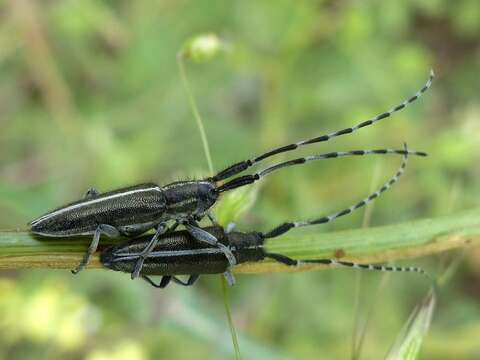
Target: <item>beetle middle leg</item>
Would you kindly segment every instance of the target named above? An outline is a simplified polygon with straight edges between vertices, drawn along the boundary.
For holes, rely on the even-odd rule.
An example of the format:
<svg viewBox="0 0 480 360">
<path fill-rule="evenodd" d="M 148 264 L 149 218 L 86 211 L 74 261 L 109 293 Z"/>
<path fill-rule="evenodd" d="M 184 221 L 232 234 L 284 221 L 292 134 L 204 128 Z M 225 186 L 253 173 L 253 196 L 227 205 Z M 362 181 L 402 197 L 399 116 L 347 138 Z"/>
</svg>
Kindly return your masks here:
<svg viewBox="0 0 480 360">
<path fill-rule="evenodd" d="M 179 285 L 184 286 L 190 286 L 194 284 L 198 279 L 200 275 L 190 275 L 190 276 L 187 281 L 183 281 L 175 276 L 168 275 L 162 276 L 162 277 L 159 283 L 155 283 L 150 277 L 146 275 L 142 275 L 141 277 L 147 282 L 154 287 L 163 289 L 164 288 L 172 281 Z"/>
<path fill-rule="evenodd" d="M 87 266 L 89 262 L 91 257 L 96 250 L 98 245 L 101 234 L 104 234 L 110 237 L 116 237 L 120 236 L 120 232 L 114 227 L 110 225 L 104 224 L 100 224 L 97 228 L 94 233 L 93 239 L 87 251 L 84 256 L 83 260 L 81 262 L 71 273 L 76 274 Z"/>
<path fill-rule="evenodd" d="M 188 232 L 196 239 L 214 246 L 218 248 L 223 252 L 227 259 L 229 263 L 229 268 L 223 273 L 226 279 L 230 286 L 235 284 L 235 280 L 233 275 L 229 269 L 235 265 L 236 265 L 237 261 L 234 255 L 231 250 L 227 246 L 217 240 L 215 236 L 204 230 L 199 227 L 195 221 L 191 221 L 183 224 Z"/>
<path fill-rule="evenodd" d="M 186 282 L 184 281 L 183 281 L 175 276 L 172 277 L 172 282 L 173 280 L 176 284 L 184 286 L 190 286 L 192 285 L 198 280 L 199 276 L 200 275 L 190 275 L 190 276 Z"/>
<path fill-rule="evenodd" d="M 154 287 L 159 288 L 164 288 L 169 284 L 172 279 L 172 276 L 162 276 L 160 283 L 156 283 L 149 277 L 145 275 L 142 275 L 142 279 L 143 279 L 147 282 Z"/>
<path fill-rule="evenodd" d="M 237 262 L 235 257 L 231 250 L 227 246 L 220 242 L 219 242 L 217 238 L 208 232 L 199 227 L 195 221 L 191 221 L 184 223 L 184 225 L 188 232 L 196 239 L 200 241 L 216 247 L 220 249 L 224 253 L 228 260 L 230 266 L 234 266 Z"/>
<path fill-rule="evenodd" d="M 157 230 L 153 237 L 142 252 L 140 253 L 131 276 L 132 279 L 139 277 L 143 264 L 145 260 L 155 247 L 157 245 L 159 236 L 160 236 L 169 231 L 173 231 L 178 226 L 178 222 L 174 222 L 176 223 L 169 228 L 167 227 L 166 223 L 161 223 L 157 226 Z"/>
</svg>

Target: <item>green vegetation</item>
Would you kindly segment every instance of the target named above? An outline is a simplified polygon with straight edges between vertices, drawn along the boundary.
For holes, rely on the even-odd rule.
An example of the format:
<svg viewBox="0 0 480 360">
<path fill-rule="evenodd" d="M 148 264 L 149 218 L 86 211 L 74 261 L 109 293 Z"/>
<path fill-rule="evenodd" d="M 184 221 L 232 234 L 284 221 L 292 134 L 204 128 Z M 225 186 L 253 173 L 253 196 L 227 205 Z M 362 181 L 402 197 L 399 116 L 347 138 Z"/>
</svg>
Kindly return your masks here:
<svg viewBox="0 0 480 360">
<path fill-rule="evenodd" d="M 366 2 L 279 1 L 189 2 L 70 1 L 41 3 L 28 0 L 0 2 L 0 229 L 19 229 L 20 233 L 3 233 L 0 237 L 1 265 L 32 240 L 31 250 L 49 249 L 49 242 L 39 243 L 21 232 L 28 221 L 42 213 L 78 197 L 91 185 L 102 191 L 137 182 L 154 181 L 163 184 L 177 179 L 205 176 L 209 171 L 201 139 L 178 68 L 176 55 L 196 35 L 214 31 L 226 45 L 217 57 L 188 54 L 197 61 L 186 62 L 190 88 L 201 113 L 215 170 L 274 146 L 348 126 L 385 110 L 421 87 L 431 67 L 438 74 L 432 88 L 418 103 L 381 124 L 331 142 L 303 148 L 297 155 L 366 148 L 399 147 L 407 140 L 410 148 L 427 151 L 430 158 L 412 158 L 403 180 L 371 207 L 371 229 L 361 229 L 362 212 L 323 226 L 301 229 L 269 243 L 270 248 L 295 256 L 329 255 L 341 246 L 349 259 L 399 259 L 390 252 L 415 251 L 424 246 L 478 244 L 480 135 L 479 72 L 480 8 L 475 0 L 414 2 L 410 1 Z M 355 300 L 356 273 L 343 270 L 236 277 L 238 284 L 228 292 L 242 359 L 347 358 L 352 353 L 351 344 L 355 316 L 365 317 L 374 302 L 360 358 L 365 359 L 407 353 L 422 343 L 422 359 L 471 358 L 478 356 L 480 251 L 470 246 L 467 252 L 458 251 L 401 262 L 424 267 L 431 273 L 442 274 L 451 262 L 458 264 L 438 293 L 429 332 L 424 337 L 434 300 L 424 300 L 429 284 L 422 277 L 409 274 L 390 274 L 380 292 L 376 290 L 380 274 L 363 273 L 359 299 Z M 66 270 L 4 270 L 0 279 L 0 358 L 177 358 L 233 358 L 234 351 L 224 311 L 224 296 L 217 276 L 204 277 L 194 288 L 157 291 L 122 274 L 93 269 L 74 277 Z M 369 157 L 321 162 L 277 172 L 252 191 L 234 194 L 215 209 L 223 224 L 233 217 L 241 230 L 266 230 L 285 220 L 314 218 L 347 206 L 393 174 L 401 158 Z M 58 251 L 80 251 L 85 244 L 56 244 Z M 417 317 L 400 331 L 417 305 Z M 72 254 L 63 260 L 73 262 L 79 255 Z"/>
</svg>

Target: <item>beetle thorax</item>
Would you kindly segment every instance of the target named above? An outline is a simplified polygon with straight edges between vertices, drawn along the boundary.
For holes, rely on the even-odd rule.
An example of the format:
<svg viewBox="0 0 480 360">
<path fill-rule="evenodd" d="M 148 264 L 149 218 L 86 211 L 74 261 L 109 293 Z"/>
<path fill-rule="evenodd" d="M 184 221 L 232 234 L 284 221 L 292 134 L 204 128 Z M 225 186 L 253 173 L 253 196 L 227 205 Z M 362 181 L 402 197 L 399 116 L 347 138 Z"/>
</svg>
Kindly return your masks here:
<svg viewBox="0 0 480 360">
<path fill-rule="evenodd" d="M 173 183 L 163 188 L 167 200 L 166 207 L 167 214 L 172 218 L 179 218 L 193 216 L 202 216 L 214 205 L 218 198 L 218 194 L 214 183 L 206 181 L 188 181 Z"/>
</svg>

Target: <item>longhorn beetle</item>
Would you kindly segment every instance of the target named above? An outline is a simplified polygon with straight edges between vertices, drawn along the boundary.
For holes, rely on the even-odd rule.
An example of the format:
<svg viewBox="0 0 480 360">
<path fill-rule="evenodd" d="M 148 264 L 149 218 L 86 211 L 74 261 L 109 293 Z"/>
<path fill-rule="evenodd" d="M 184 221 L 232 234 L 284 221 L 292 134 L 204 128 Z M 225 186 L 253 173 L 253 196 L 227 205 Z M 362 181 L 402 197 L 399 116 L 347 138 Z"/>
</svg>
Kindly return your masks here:
<svg viewBox="0 0 480 360">
<path fill-rule="evenodd" d="M 236 264 L 236 259 L 232 251 L 208 232 L 201 229 L 197 224 L 206 214 L 214 224 L 209 210 L 217 201 L 221 193 L 256 182 L 270 173 L 281 168 L 311 161 L 354 155 L 406 153 L 402 151 L 384 149 L 380 150 L 362 150 L 347 152 L 336 152 L 313 156 L 309 156 L 279 163 L 254 174 L 240 176 L 220 185 L 219 183 L 274 155 L 290 151 L 305 145 L 326 141 L 339 136 L 351 133 L 380 121 L 403 109 L 421 96 L 431 85 L 434 75 L 432 71 L 426 84 L 413 96 L 386 112 L 349 128 L 277 148 L 252 159 L 239 162 L 204 180 L 184 181 L 175 182 L 162 187 L 152 183 L 133 186 L 101 194 L 93 188 L 88 190 L 84 198 L 56 209 L 30 222 L 32 232 L 39 235 L 51 237 L 59 237 L 83 235 L 93 235 L 92 241 L 81 263 L 72 272 L 77 273 L 86 267 L 97 247 L 101 234 L 111 237 L 123 236 L 136 236 L 152 228 L 156 228 L 156 232 L 139 257 L 131 277 L 138 277 L 144 260 L 155 246 L 160 236 L 169 231 L 173 231 L 179 224 L 183 224 L 188 232 L 199 241 L 219 248 L 226 257 L 231 267 Z M 174 221 L 173 225 L 168 228 L 167 221 Z M 423 153 L 410 152 L 416 155 L 426 155 Z"/>
<path fill-rule="evenodd" d="M 197 280 L 200 274 L 212 274 L 223 273 L 232 286 L 235 281 L 229 270 L 230 265 L 220 248 L 202 244 L 195 240 L 188 231 L 176 231 L 160 236 L 158 243 L 146 259 L 140 273 L 141 277 L 155 287 L 164 288 L 172 281 L 180 285 L 190 286 Z M 300 266 L 306 264 L 320 264 L 369 270 L 415 272 L 429 276 L 423 269 L 416 267 L 401 267 L 367 264 L 360 264 L 332 259 L 318 259 L 298 260 L 279 254 L 266 251 L 264 245 L 265 240 L 278 237 L 293 228 L 328 223 L 342 216 L 349 214 L 373 201 L 398 181 L 406 168 L 408 153 L 405 151 L 403 163 L 394 176 L 387 181 L 382 187 L 359 202 L 341 211 L 314 220 L 286 222 L 276 227 L 267 233 L 253 232 L 246 233 L 234 231 L 229 227 L 225 229 L 219 225 L 202 228 L 231 250 L 235 257 L 236 263 L 253 262 L 261 261 L 267 258 L 289 266 Z M 150 237 L 144 236 L 125 243 L 105 249 L 101 254 L 101 261 L 104 266 L 113 270 L 127 272 L 132 272 L 144 248 L 150 241 Z M 163 275 L 161 280 L 157 285 L 149 276 L 152 275 Z M 176 277 L 176 275 L 190 275 L 189 279 L 185 282 Z"/>
</svg>

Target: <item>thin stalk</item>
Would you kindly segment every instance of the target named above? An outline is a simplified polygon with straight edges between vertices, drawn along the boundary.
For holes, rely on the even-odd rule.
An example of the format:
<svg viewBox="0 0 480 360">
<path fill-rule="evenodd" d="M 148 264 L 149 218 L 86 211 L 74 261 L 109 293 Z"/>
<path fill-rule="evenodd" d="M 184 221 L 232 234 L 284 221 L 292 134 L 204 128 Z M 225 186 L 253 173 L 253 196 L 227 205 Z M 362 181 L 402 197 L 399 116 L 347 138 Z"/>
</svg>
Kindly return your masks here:
<svg viewBox="0 0 480 360">
<path fill-rule="evenodd" d="M 341 260 L 363 263 L 375 263 L 414 258 L 439 253 L 458 248 L 480 245 L 480 207 L 452 215 L 420 220 L 385 226 L 334 232 L 315 233 L 320 227 L 313 227 L 310 232 L 292 230 L 291 232 L 279 238 L 268 241 L 266 245 L 269 252 L 276 252 L 299 259 L 309 259 L 332 258 L 339 254 L 345 254 Z M 71 269 L 78 264 L 91 241 L 91 237 L 45 238 L 36 237 L 27 231 L 1 231 L 0 236 L 0 269 L 41 268 Z M 311 264 L 299 267 L 288 267 L 277 263 L 264 261 L 264 262 L 241 264 L 232 269 L 236 273 L 263 273 L 305 271 L 315 269 L 328 269 L 325 265 Z M 101 238 L 99 250 L 110 244 L 121 243 L 122 239 Z M 102 268 L 97 253 L 88 268 Z"/>
<path fill-rule="evenodd" d="M 229 326 L 232 340 L 235 352 L 235 359 L 240 360 L 241 358 L 240 350 L 236 331 L 231 314 L 230 300 L 229 295 L 229 289 L 225 279 L 222 275 L 220 278 L 224 302 L 225 311 L 227 316 Z"/>
<path fill-rule="evenodd" d="M 184 55 L 181 51 L 177 56 L 177 61 L 182 82 L 187 94 L 191 109 L 197 124 L 201 137 L 203 147 L 209 170 L 210 176 L 214 176 L 214 170 L 208 141 L 202 119 L 197 106 L 196 101 L 190 86 L 187 76 L 184 61 Z M 225 309 L 232 340 L 235 352 L 235 359 L 241 360 L 236 330 L 232 318 L 229 297 L 229 291 L 224 278 L 221 274 L 220 279 L 221 283 Z"/>
<path fill-rule="evenodd" d="M 184 56 L 182 51 L 177 56 L 177 62 L 179 69 L 179 71 L 184 88 L 185 88 L 190 105 L 199 130 L 204 151 L 207 161 L 210 175 L 213 176 L 214 171 L 213 164 L 209 147 L 208 141 L 202 119 L 198 110 L 195 99 L 187 78 L 185 66 L 184 61 Z"/>
</svg>

